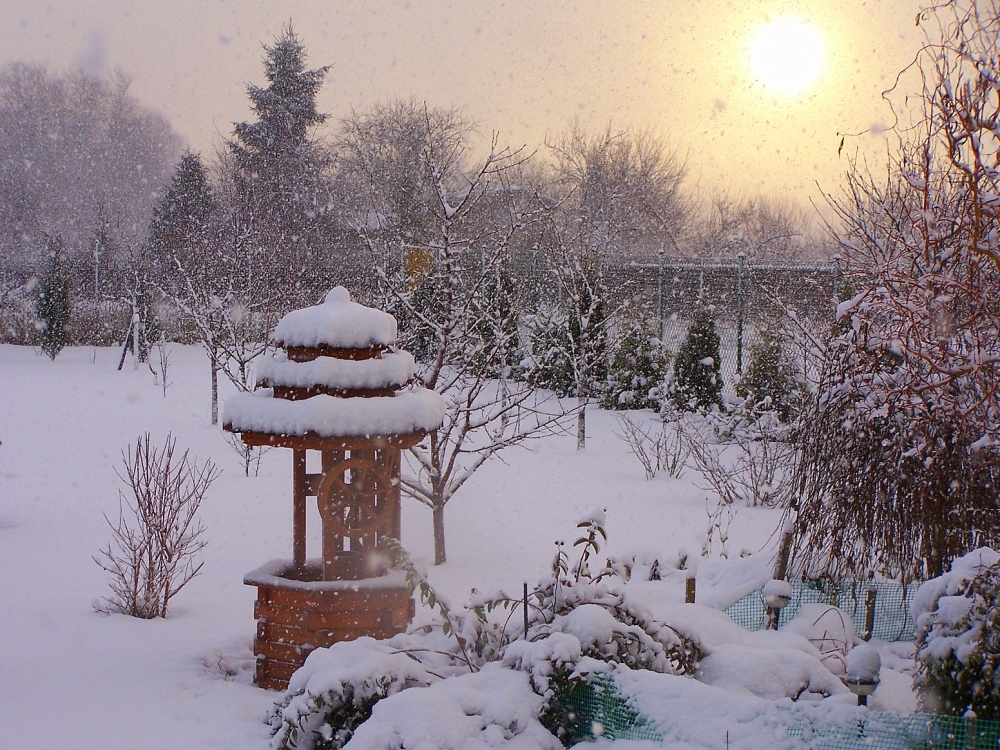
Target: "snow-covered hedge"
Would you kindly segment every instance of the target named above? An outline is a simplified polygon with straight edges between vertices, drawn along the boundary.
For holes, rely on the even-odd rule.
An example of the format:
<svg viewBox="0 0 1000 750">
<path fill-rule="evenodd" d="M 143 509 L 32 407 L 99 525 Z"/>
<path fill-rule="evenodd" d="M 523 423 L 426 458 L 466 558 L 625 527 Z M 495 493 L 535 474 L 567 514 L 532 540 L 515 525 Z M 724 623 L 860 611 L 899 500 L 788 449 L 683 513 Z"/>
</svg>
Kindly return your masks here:
<svg viewBox="0 0 1000 750">
<path fill-rule="evenodd" d="M 914 681 L 924 710 L 958 716 L 972 714 L 981 719 L 1000 720 L 1000 553 L 983 547 L 955 560 L 949 572 L 920 585 L 912 606 L 917 636 L 917 674 Z"/>
<path fill-rule="evenodd" d="M 580 558 L 572 566 L 560 543 L 550 571 L 528 595 L 526 629 L 523 596 L 511 597 L 501 592 L 488 597 L 476 593 L 463 610 L 456 613 L 433 589 L 396 543 L 387 544 L 387 551 L 438 616 L 432 624 L 381 642 L 366 638 L 315 650 L 296 674 L 272 718 L 275 750 L 331 750 L 345 746 L 386 750 L 408 747 L 407 734 L 416 731 L 408 716 L 439 738 L 437 748 L 475 746 L 556 747 L 580 738 L 569 696 L 592 678 L 617 665 L 669 674 L 694 674 L 702 653 L 696 641 L 654 618 L 648 609 L 629 598 L 624 589 L 625 567 L 607 563 L 594 573 L 589 569 L 605 537 L 602 512 L 581 521 Z"/>
</svg>

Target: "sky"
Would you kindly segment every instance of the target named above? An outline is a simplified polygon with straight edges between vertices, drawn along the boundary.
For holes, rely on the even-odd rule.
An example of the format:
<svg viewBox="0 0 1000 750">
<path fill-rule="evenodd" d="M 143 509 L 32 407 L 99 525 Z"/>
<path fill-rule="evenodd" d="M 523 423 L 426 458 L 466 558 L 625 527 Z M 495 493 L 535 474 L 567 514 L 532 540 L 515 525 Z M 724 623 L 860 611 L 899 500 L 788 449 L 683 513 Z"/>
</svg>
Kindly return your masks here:
<svg viewBox="0 0 1000 750">
<path fill-rule="evenodd" d="M 921 0 L 586 0 L 559 2 L 552 0 L 288 0 L 4 0 L 0 5 L 0 64 L 15 60 L 46 63 L 53 71 L 78 66 L 103 74 L 119 67 L 133 79 L 133 92 L 147 105 L 164 113 L 192 147 L 206 152 L 231 132 L 233 122 L 250 119 L 245 84 L 262 83 L 261 44 L 270 43 L 290 19 L 306 46 L 311 66 L 332 65 L 318 105 L 334 119 L 378 101 L 411 95 L 433 106 L 461 107 L 477 122 L 483 143 L 497 130 L 501 143 L 538 149 L 575 119 L 587 129 L 648 127 L 668 140 L 687 164 L 690 186 L 700 191 L 785 197 L 803 202 L 839 185 L 850 154 L 858 152 L 876 161 L 885 153 L 891 112 L 880 96 L 915 55 L 922 38 L 914 22 Z M 799 20 L 824 39 L 825 61 L 819 76 L 801 93 L 783 96 L 757 79 L 749 63 L 749 42 L 757 30 L 778 18 Z M 837 153 L 844 132 L 849 135 L 842 153 Z"/>
</svg>

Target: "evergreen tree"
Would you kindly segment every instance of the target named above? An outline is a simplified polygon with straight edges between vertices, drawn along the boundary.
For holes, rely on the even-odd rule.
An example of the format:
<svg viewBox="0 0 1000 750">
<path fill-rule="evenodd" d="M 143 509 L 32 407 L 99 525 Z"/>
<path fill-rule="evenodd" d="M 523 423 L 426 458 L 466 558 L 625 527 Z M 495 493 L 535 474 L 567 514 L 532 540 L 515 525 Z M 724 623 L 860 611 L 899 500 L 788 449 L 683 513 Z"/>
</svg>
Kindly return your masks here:
<svg viewBox="0 0 1000 750">
<path fill-rule="evenodd" d="M 216 207 L 204 165 L 198 153 L 188 150 L 182 156 L 175 170 L 170 184 L 155 209 L 149 232 L 148 245 L 150 264 L 162 285 L 176 277 L 179 265 L 187 267 L 197 260 L 196 256 L 203 247 L 203 240 L 207 237 Z"/>
<path fill-rule="evenodd" d="M 70 280 L 64 264 L 64 250 L 62 240 L 58 238 L 51 238 L 48 243 L 48 263 L 39 280 L 39 290 L 36 302 L 36 312 L 40 325 L 41 350 L 53 360 L 68 343 L 71 313 Z"/>
<path fill-rule="evenodd" d="M 231 212 L 232 242 L 257 246 L 269 257 L 266 266 L 274 277 L 268 285 L 294 295 L 297 301 L 313 297 L 322 290 L 304 288 L 311 282 L 318 284 L 322 280 L 309 278 L 317 259 L 328 254 L 331 233 L 325 217 L 331 201 L 324 172 L 330 160 L 319 142 L 311 136 L 314 129 L 328 117 L 317 110 L 316 98 L 329 66 L 311 70 L 306 69 L 306 50 L 289 23 L 272 46 L 265 48 L 264 70 L 269 86 L 248 85 L 248 93 L 257 121 L 237 123 L 228 146 L 232 158 L 228 177 L 233 183 Z"/>
<path fill-rule="evenodd" d="M 519 365 L 522 358 L 518 329 L 518 319 L 513 282 L 505 264 L 497 267 L 494 273 L 487 276 L 480 297 L 474 302 L 474 312 L 481 345 L 480 361 L 499 375 Z"/>
<path fill-rule="evenodd" d="M 737 395 L 745 399 L 746 405 L 751 413 L 775 412 L 782 422 L 787 422 L 799 404 L 800 395 L 794 371 L 785 357 L 780 341 L 770 336 L 765 336 L 764 340 L 750 348 L 748 365 L 736 389 Z"/>
<path fill-rule="evenodd" d="M 667 373 L 667 360 L 659 340 L 650 335 L 645 322 L 632 320 L 625 323 L 624 332 L 610 364 L 607 381 L 602 397 L 601 404 L 604 409 L 631 409 L 658 408 L 658 388 L 662 383 Z"/>
<path fill-rule="evenodd" d="M 674 400 L 679 408 L 686 410 L 708 409 L 713 406 L 722 407 L 722 393 L 723 381 L 721 373 L 720 338 L 716 328 L 714 319 L 706 309 L 700 309 L 696 312 L 684 341 L 678 351 L 674 365 Z"/>
<path fill-rule="evenodd" d="M 576 391 L 573 365 L 570 355 L 571 349 L 567 326 L 564 320 L 544 314 L 532 316 L 529 323 L 532 353 L 530 366 L 527 373 L 527 381 L 533 386 L 550 390 L 561 398 L 575 395 Z"/>
</svg>

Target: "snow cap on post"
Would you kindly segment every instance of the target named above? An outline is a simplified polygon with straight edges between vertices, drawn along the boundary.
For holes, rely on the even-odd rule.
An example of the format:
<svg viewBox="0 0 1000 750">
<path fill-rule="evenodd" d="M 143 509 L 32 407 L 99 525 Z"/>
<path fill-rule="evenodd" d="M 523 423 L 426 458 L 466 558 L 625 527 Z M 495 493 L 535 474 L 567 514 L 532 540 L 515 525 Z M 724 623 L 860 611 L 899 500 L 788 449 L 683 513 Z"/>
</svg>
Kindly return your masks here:
<svg viewBox="0 0 1000 750">
<path fill-rule="evenodd" d="M 287 347 L 316 347 L 323 346 L 348 349 L 382 348 L 393 345 L 396 339 L 397 328 L 395 318 L 387 313 L 353 302 L 346 287 L 338 286 L 327 294 L 322 304 L 290 312 L 280 320 L 273 334 L 274 343 Z"/>
</svg>

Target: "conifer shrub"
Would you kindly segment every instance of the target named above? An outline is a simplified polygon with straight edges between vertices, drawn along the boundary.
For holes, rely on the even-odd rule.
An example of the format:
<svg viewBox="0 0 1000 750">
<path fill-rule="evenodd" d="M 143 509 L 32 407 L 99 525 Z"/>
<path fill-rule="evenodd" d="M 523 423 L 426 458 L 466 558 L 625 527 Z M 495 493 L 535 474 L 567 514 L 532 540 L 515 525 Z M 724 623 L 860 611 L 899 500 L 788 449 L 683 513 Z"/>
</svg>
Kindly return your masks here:
<svg viewBox="0 0 1000 750">
<path fill-rule="evenodd" d="M 605 388 L 601 400 L 602 408 L 614 410 L 658 408 L 660 392 L 667 370 L 667 359 L 658 339 L 650 335 L 642 321 L 631 321 L 625 324 L 623 334 L 611 360 Z"/>
<path fill-rule="evenodd" d="M 750 416 L 756 416 L 766 412 L 775 412 L 782 422 L 787 422 L 794 414 L 798 408 L 800 396 L 794 370 L 785 357 L 780 341 L 767 335 L 765 339 L 751 348 L 748 365 L 736 389 L 737 395 L 745 399 L 745 406 Z"/>
<path fill-rule="evenodd" d="M 565 321 L 543 315 L 533 316 L 529 323 L 531 339 L 532 353 L 527 369 L 527 380 L 532 385 L 550 390 L 560 397 L 576 395 L 575 377 L 570 352 L 571 343 Z"/>
<path fill-rule="evenodd" d="M 71 311 L 70 288 L 70 279 L 64 264 L 63 245 L 61 239 L 51 239 L 47 250 L 49 254 L 48 262 L 39 280 L 36 308 L 42 350 L 52 361 L 69 342 Z"/>
<path fill-rule="evenodd" d="M 1000 720 L 1000 555 L 984 547 L 955 560 L 949 573 L 923 584 L 915 597 L 913 608 L 916 619 L 916 673 L 914 683 L 923 710 L 955 716 L 974 716 L 979 719 Z"/>
<path fill-rule="evenodd" d="M 674 363 L 673 400 L 679 408 L 689 411 L 706 410 L 723 405 L 722 396 L 723 379 L 721 373 L 720 338 L 711 313 L 705 309 L 699 309 L 695 314 L 685 339 L 678 351 Z"/>
</svg>

